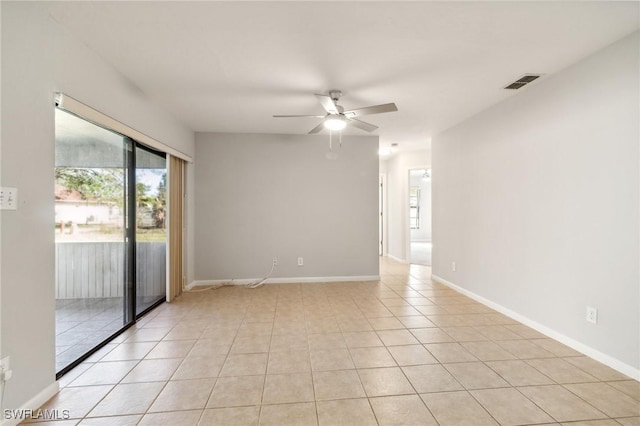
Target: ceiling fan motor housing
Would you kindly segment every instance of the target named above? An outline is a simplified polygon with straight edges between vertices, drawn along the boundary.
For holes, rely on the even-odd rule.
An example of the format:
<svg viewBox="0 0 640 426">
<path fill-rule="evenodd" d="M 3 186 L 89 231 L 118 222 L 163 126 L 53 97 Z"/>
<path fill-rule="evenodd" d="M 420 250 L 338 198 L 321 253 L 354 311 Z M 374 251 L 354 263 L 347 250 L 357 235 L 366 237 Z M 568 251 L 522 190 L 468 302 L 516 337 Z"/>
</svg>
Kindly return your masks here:
<svg viewBox="0 0 640 426">
<path fill-rule="evenodd" d="M 329 96 L 330 96 L 332 100 L 337 101 L 339 100 L 343 93 L 339 90 L 330 90 L 329 92 Z"/>
</svg>

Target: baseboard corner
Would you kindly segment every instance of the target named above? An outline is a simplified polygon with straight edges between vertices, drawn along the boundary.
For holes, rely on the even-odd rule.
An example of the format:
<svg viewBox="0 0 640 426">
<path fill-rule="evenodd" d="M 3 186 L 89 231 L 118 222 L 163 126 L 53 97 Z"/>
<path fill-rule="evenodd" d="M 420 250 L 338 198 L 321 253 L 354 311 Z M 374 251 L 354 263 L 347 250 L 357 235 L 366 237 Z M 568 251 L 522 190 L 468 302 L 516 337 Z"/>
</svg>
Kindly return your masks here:
<svg viewBox="0 0 640 426">
<path fill-rule="evenodd" d="M 515 320 L 539 332 L 544 335 L 561 343 L 605 365 L 635 380 L 640 381 L 640 369 L 634 367 L 622 361 L 561 333 L 551 328 L 490 300 L 466 289 L 433 273 L 431 279 L 455 290 L 468 297 L 493 309 L 498 312 Z"/>
</svg>

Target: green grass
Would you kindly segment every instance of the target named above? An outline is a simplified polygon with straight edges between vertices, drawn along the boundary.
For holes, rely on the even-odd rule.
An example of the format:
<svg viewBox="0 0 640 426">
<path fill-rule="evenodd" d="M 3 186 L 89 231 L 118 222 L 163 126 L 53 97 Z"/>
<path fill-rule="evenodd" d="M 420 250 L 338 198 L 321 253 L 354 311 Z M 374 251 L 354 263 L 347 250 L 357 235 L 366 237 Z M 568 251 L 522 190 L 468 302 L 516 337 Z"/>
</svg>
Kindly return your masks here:
<svg viewBox="0 0 640 426">
<path fill-rule="evenodd" d="M 77 230 L 74 234 L 70 234 L 70 227 L 65 228 L 65 235 L 60 235 L 60 226 L 56 223 L 56 239 L 63 241 L 118 241 L 124 239 L 124 233 L 123 228 L 110 225 L 86 225 L 82 224 L 77 226 Z M 139 242 L 164 242 L 168 239 L 166 229 L 150 228 L 136 228 L 136 240 Z"/>
<path fill-rule="evenodd" d="M 137 229 L 136 238 L 136 242 L 165 242 L 167 239 L 166 229 Z"/>
</svg>

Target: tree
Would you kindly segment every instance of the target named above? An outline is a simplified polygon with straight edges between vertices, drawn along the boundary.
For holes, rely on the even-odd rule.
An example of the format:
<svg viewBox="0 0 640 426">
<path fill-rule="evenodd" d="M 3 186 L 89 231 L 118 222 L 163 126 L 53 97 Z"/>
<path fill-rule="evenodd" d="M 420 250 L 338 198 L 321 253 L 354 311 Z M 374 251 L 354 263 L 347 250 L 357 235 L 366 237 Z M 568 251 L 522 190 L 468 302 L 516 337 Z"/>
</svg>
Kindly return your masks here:
<svg viewBox="0 0 640 426">
<path fill-rule="evenodd" d="M 85 201 L 97 201 L 101 203 L 113 203 L 121 207 L 123 207 L 125 175 L 123 169 L 112 168 L 87 168 L 55 167 L 55 182 L 68 190 L 76 190 Z M 158 184 L 157 195 L 152 193 L 150 186 L 142 182 L 136 182 L 136 204 L 138 211 L 137 215 L 138 227 L 149 227 L 149 222 L 145 222 L 145 218 L 153 221 L 153 227 L 165 229 L 165 222 L 167 201 L 166 180 L 167 176 L 165 171 Z"/>
<path fill-rule="evenodd" d="M 167 202 L 166 195 L 166 183 L 167 175 L 165 171 L 158 185 L 158 194 L 156 198 L 157 202 L 154 208 L 153 213 L 153 217 L 156 223 L 156 227 L 164 229 L 166 225 L 165 221 L 166 215 L 166 206 Z"/>
<path fill-rule="evenodd" d="M 56 183 L 70 190 L 74 190 L 78 192 L 84 200 L 88 200 L 102 202 L 112 202 L 121 205 L 124 197 L 124 173 L 122 169 L 114 168 L 85 168 L 55 167 L 55 179 Z"/>
</svg>

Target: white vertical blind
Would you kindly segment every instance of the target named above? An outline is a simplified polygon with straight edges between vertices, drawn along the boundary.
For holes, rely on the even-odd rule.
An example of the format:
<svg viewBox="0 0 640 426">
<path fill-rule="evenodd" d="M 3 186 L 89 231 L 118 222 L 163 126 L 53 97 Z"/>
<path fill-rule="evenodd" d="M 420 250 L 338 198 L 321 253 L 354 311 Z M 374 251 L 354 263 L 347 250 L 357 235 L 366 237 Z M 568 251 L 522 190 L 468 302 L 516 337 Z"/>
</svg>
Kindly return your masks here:
<svg viewBox="0 0 640 426">
<path fill-rule="evenodd" d="M 184 200 L 184 172 L 185 164 L 184 160 L 173 156 L 169 156 L 168 161 L 168 186 L 169 212 L 168 221 L 169 225 L 168 252 L 168 261 L 169 277 L 168 284 L 167 301 L 171 301 L 182 293 L 183 279 L 184 272 L 183 267 L 183 254 Z"/>
</svg>

